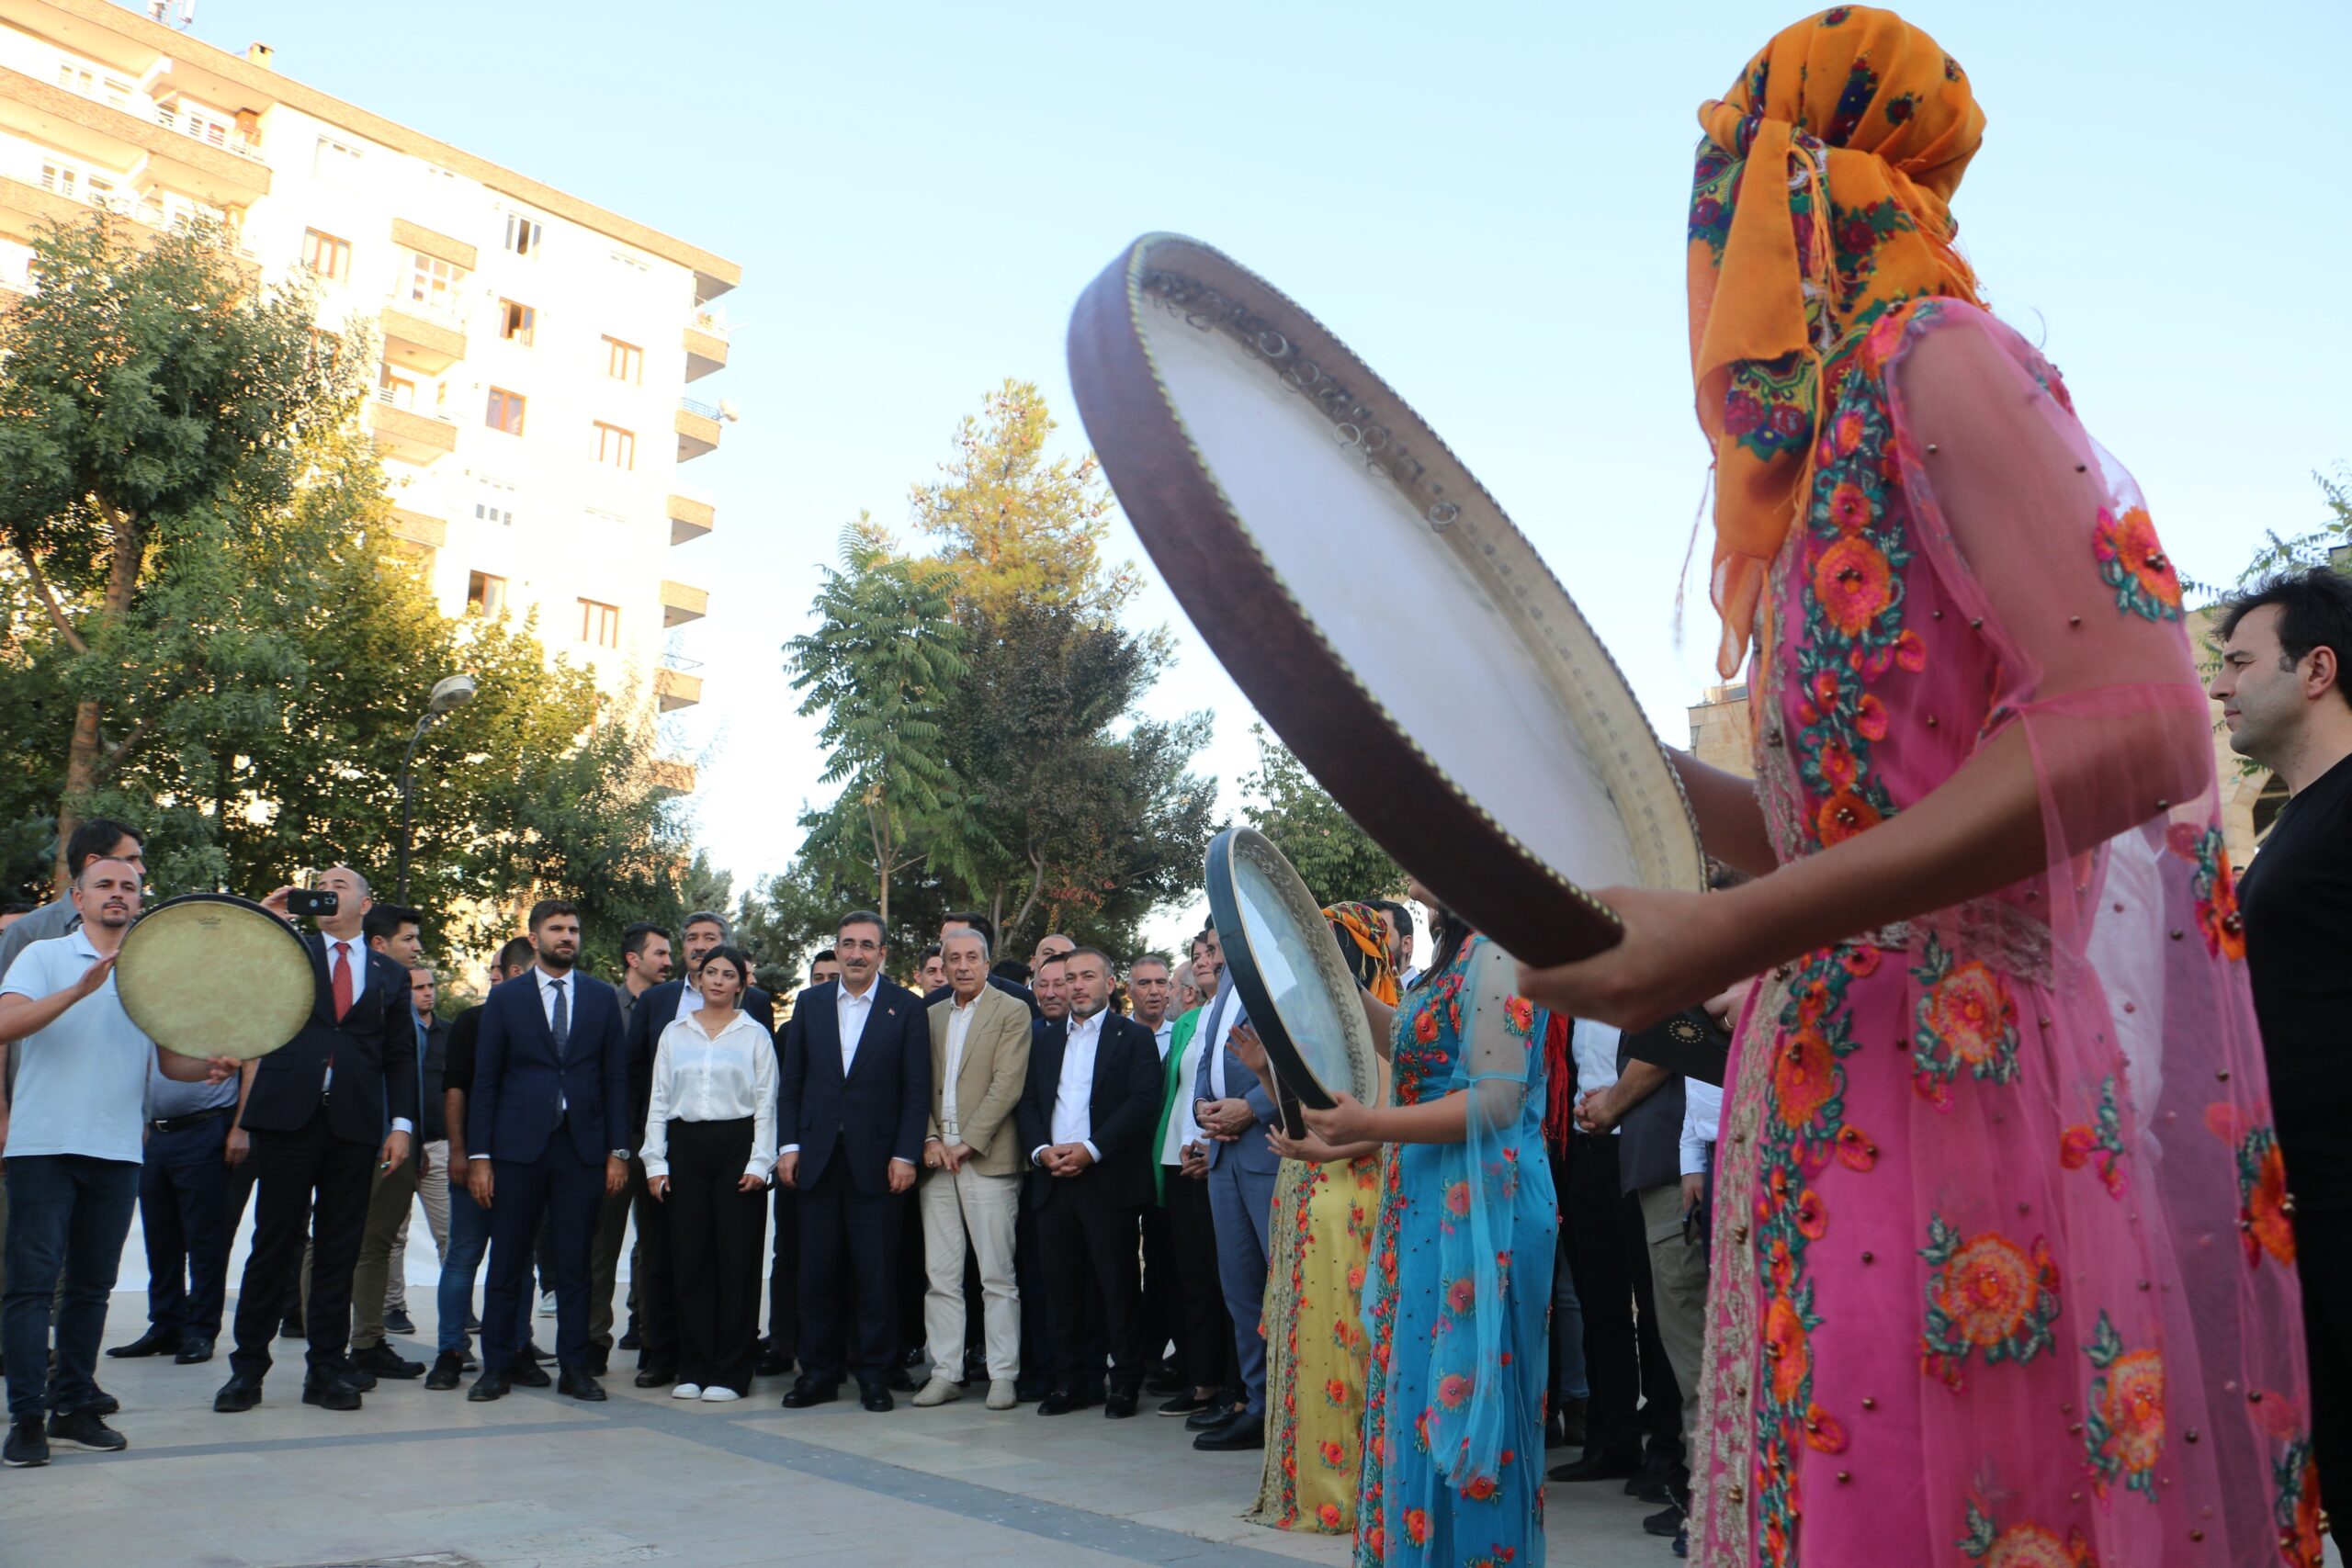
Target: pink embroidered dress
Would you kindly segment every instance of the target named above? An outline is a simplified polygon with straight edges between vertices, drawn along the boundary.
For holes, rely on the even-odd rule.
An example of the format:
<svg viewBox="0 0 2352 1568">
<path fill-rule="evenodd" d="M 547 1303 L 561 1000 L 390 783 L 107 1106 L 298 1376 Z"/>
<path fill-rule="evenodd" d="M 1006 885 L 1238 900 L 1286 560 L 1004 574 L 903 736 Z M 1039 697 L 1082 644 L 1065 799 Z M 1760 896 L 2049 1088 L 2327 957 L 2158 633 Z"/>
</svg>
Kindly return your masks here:
<svg viewBox="0 0 2352 1568">
<path fill-rule="evenodd" d="M 2001 893 L 1802 957 L 1758 988 L 1742 1025 L 1721 1133 L 1715 1258 L 1690 1557 L 1697 1564 L 2061 1568 L 2318 1563 L 2321 1517 L 2308 1431 L 2291 1231 L 2217 808 L 2207 715 L 2181 620 L 2180 589 L 2130 480 L 2084 433 L 2057 375 L 2019 336 L 1975 306 L 1928 298 L 1894 307 L 1831 355 L 1807 499 L 1771 567 L 1751 673 L 1758 786 L 1778 855 L 1787 862 L 1869 829 L 1941 786 L 1980 749 L 2023 735 L 2042 793 L 2047 868 Z M 2161 746 L 2120 745 L 2156 726 Z"/>
</svg>

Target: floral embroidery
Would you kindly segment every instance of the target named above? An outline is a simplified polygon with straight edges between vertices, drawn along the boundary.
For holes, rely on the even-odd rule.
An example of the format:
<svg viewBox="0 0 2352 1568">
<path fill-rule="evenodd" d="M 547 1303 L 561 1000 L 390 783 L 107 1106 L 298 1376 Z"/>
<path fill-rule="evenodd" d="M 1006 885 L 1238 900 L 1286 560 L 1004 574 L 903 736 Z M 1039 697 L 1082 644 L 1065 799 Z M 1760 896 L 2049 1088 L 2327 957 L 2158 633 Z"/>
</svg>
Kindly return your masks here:
<svg viewBox="0 0 2352 1568">
<path fill-rule="evenodd" d="M 2248 1268 L 2257 1269 L 2265 1253 L 2285 1267 L 2295 1263 L 2296 1247 L 2282 1152 L 2266 1111 L 2250 1116 L 2224 1101 L 2207 1106 L 2207 1128 L 2234 1146 L 2241 1202 L 2239 1224 Z"/>
<path fill-rule="evenodd" d="M 2154 1348 L 2129 1350 L 2104 1311 L 2085 1350 L 2098 1374 L 2089 1381 L 2082 1435 L 2097 1493 L 2103 1499 L 2118 1482 L 2153 1505 L 2158 1500 L 2154 1467 L 2162 1454 L 2165 1437 L 2164 1360 Z"/>
<path fill-rule="evenodd" d="M 2274 1483 L 2278 1492 L 2273 1506 L 2282 1559 L 2293 1568 L 2317 1568 L 2323 1560 L 2323 1516 L 2314 1450 L 2307 1437 L 2298 1437 L 2289 1442 L 2274 1467 Z"/>
<path fill-rule="evenodd" d="M 1915 1086 L 1920 1095 L 1943 1110 L 1951 1107 L 1951 1085 L 1963 1070 L 1975 1078 L 2003 1084 L 2015 1081 L 2018 1074 L 2019 1036 L 2016 1004 L 2006 981 L 1981 961 L 1955 962 L 1951 951 L 1931 933 L 1927 940 L 1921 964 L 1910 974 L 1925 988 L 1917 1002 L 1915 1024 Z"/>
<path fill-rule="evenodd" d="M 1701 152 L 1694 171 L 1693 197 L 1689 217 L 1689 241 L 1708 243 L 1719 266 L 1727 242 L 1739 162 L 1710 143 Z"/>
<path fill-rule="evenodd" d="M 2245 953 L 2244 926 L 2235 891 L 2236 879 L 2226 851 L 2223 832 L 2218 824 L 2210 824 L 2200 830 L 2189 823 L 2175 823 L 2166 833 L 2167 843 L 2174 852 L 2195 863 L 2190 885 L 2198 926 L 2211 954 L 2242 961 Z"/>
<path fill-rule="evenodd" d="M 1972 1350 L 1981 1349 L 1987 1365 L 2007 1360 L 2022 1363 L 2055 1345 L 2052 1325 L 2060 1314 L 2058 1269 L 2044 1241 L 2038 1238 L 2030 1251 L 1993 1231 L 1965 1238 L 1939 1215 L 1929 1214 L 1929 1244 L 1918 1254 L 1934 1268 L 1926 1286 L 1927 1315 L 1922 1342 L 1922 1369 L 1957 1392 L 1963 1386 L 1963 1365 Z"/>
<path fill-rule="evenodd" d="M 1984 1568 L 2098 1568 L 2098 1560 L 2086 1538 L 2079 1529 L 2071 1529 L 2064 1540 L 2054 1531 L 2038 1524 L 2021 1523 L 2002 1529 L 1984 1500 L 1972 1496 L 1967 1505 L 1967 1533 L 1957 1542 L 1966 1556 Z"/>
<path fill-rule="evenodd" d="M 2122 1142 L 2117 1077 L 2111 1073 L 2102 1079 L 2092 1122 L 2070 1125 L 2062 1135 L 2060 1156 L 2062 1168 L 2071 1170 L 2092 1167 L 2111 1196 L 2120 1201 L 2128 1188 L 2128 1179 L 2122 1162 L 2126 1152 Z"/>
<path fill-rule="evenodd" d="M 2093 546 L 2104 581 L 2116 590 L 2118 609 L 2156 622 L 2179 620 L 2182 614 L 2182 589 L 2176 570 L 2160 544 L 2146 509 L 2134 506 L 2118 517 L 2104 507 L 2097 514 Z"/>
</svg>

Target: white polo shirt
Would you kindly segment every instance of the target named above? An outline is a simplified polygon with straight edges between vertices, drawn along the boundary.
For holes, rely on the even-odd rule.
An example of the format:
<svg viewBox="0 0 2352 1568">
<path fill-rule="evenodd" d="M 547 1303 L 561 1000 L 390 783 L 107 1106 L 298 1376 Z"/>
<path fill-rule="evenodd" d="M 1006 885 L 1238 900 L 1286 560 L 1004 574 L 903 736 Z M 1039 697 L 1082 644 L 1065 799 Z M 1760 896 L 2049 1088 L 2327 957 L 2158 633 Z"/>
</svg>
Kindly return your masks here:
<svg viewBox="0 0 2352 1568">
<path fill-rule="evenodd" d="M 142 1121 L 149 1070 L 156 1059 L 155 1044 L 127 1018 L 111 972 L 99 990 L 75 1003 L 46 1028 L 11 1043 L 11 1055 L 19 1062 L 4 1158 L 71 1155 L 137 1164 L 142 1160 Z M 22 950 L 0 984 L 0 994 L 40 999 L 74 986 L 101 955 L 79 929 L 64 936 L 31 943 Z"/>
</svg>

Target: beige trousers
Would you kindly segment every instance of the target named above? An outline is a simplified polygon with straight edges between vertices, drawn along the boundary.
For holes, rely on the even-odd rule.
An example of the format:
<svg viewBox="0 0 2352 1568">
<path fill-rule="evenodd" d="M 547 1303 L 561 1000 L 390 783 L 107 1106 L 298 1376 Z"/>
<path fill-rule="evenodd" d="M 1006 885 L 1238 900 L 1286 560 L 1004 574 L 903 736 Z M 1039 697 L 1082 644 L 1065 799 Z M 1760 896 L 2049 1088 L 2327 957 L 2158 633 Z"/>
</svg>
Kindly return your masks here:
<svg viewBox="0 0 2352 1568">
<path fill-rule="evenodd" d="M 1684 1462 L 1696 1472 L 1691 1455 L 1692 1435 L 1700 1408 L 1698 1390 L 1703 1349 L 1710 1251 L 1702 1239 L 1685 1243 L 1679 1182 L 1648 1187 L 1638 1193 L 1648 1245 L 1658 1332 L 1682 1398 Z"/>
<path fill-rule="evenodd" d="M 983 1291 L 984 1339 L 990 1379 L 1016 1380 L 1020 1362 L 1020 1303 L 1015 1274 L 1015 1228 L 1022 1177 L 989 1176 L 968 1168 L 958 1172 L 925 1170 L 919 1193 L 928 1286 L 924 1303 L 925 1338 L 935 1375 L 957 1378 L 963 1365 L 967 1329 L 964 1277 L 967 1235 L 977 1257 Z"/>
</svg>

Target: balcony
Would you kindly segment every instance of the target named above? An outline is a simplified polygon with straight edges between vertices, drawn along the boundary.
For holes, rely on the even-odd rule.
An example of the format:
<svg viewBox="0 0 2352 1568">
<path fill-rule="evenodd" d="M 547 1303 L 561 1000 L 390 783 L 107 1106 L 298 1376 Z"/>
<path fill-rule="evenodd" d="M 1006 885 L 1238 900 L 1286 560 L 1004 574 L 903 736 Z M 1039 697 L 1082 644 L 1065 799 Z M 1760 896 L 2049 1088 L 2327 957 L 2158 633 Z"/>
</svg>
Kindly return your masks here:
<svg viewBox="0 0 2352 1568">
<path fill-rule="evenodd" d="M 707 611 L 708 593 L 703 589 L 666 580 L 660 583 L 660 597 L 664 612 L 663 624 L 665 628 L 673 627 L 705 617 Z"/>
<path fill-rule="evenodd" d="M 673 492 L 667 497 L 667 513 L 671 525 L 670 544 L 674 547 L 707 535 L 715 526 L 715 504 L 707 497 L 695 494 Z"/>
<path fill-rule="evenodd" d="M 389 389 L 379 389 L 376 398 L 368 404 L 367 419 L 379 453 L 418 465 L 429 464 L 455 450 L 456 424 L 445 418 L 400 406 L 392 400 Z"/>
<path fill-rule="evenodd" d="M 654 671 L 654 687 L 659 711 L 668 713 L 696 705 L 701 701 L 702 678 L 698 673 L 666 663 Z"/>
<path fill-rule="evenodd" d="M 719 445 L 721 413 L 718 407 L 682 397 L 674 420 L 674 429 L 678 438 L 678 460 L 684 461 L 716 450 Z"/>
<path fill-rule="evenodd" d="M 656 759 L 650 762 L 650 775 L 654 793 L 664 795 L 681 795 L 692 794 L 697 782 L 697 771 L 695 763 L 671 759 Z"/>
<path fill-rule="evenodd" d="M 728 362 L 729 328 L 723 313 L 698 310 L 694 319 L 684 330 L 684 345 L 686 356 L 686 380 L 693 381 L 725 367 Z"/>
<path fill-rule="evenodd" d="M 380 322 L 384 336 L 384 356 L 389 362 L 435 376 L 467 355 L 467 336 L 451 314 L 412 299 L 405 290 L 396 293 L 381 310 Z"/>
<path fill-rule="evenodd" d="M 409 553 L 429 558 L 447 542 L 447 525 L 443 519 L 408 509 L 393 508 L 388 516 L 387 532 L 397 547 Z"/>
<path fill-rule="evenodd" d="M 391 220 L 390 232 L 394 245 L 401 249 L 414 251 L 450 263 L 470 274 L 477 269 L 478 247 L 397 216 Z"/>
<path fill-rule="evenodd" d="M 70 227 L 85 223 L 90 207 L 104 209 L 132 225 L 128 233 L 132 242 L 143 247 L 177 223 L 157 201 L 133 202 L 119 197 L 91 201 L 80 196 L 63 196 L 18 180 L 0 175 L 0 237 L 30 243 L 45 221 L 52 220 Z M 250 251 L 237 247 L 231 256 L 250 279 L 259 276 L 258 262 Z M 228 234 L 223 243 L 234 246 L 236 237 Z"/>
<path fill-rule="evenodd" d="M 127 107 L 59 87 L 17 70 L 0 66 L 0 129 L 99 165 L 115 169 L 137 162 L 142 179 L 160 181 L 218 208 L 243 208 L 271 190 L 271 171 L 245 140 L 211 122 L 196 125 L 174 110 L 151 108 L 142 97 L 127 98 Z M 214 129 L 221 130 L 219 144 L 210 140 Z"/>
</svg>

